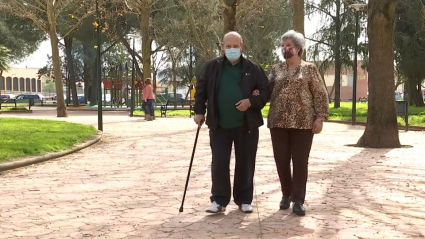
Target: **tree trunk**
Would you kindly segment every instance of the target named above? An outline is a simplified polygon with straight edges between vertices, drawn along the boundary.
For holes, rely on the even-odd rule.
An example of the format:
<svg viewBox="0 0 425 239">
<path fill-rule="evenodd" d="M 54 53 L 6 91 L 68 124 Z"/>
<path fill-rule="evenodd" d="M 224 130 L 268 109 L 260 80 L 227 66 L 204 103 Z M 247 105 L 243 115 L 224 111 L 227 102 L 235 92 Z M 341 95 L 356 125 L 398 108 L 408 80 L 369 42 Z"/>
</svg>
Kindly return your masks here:
<svg viewBox="0 0 425 239">
<path fill-rule="evenodd" d="M 335 81 L 334 84 L 333 84 L 330 92 L 329 93 L 329 102 L 332 102 L 332 95 L 334 94 L 335 86 Z"/>
<path fill-rule="evenodd" d="M 150 9 L 149 4 L 146 4 L 146 8 L 142 9 L 141 16 L 141 26 L 142 48 L 142 55 L 143 73 L 143 77 L 144 79 L 149 78 L 151 78 L 151 43 L 152 43 L 149 30 L 150 30 Z"/>
<path fill-rule="evenodd" d="M 340 0 L 338 0 L 334 3 L 336 3 L 336 16 L 335 23 L 336 27 L 335 44 L 334 52 L 335 56 L 335 78 L 334 85 L 335 87 L 334 108 L 340 108 L 340 102 L 341 94 L 340 96 L 341 82 L 341 48 L 341 27 L 340 12 L 341 4 Z"/>
<path fill-rule="evenodd" d="M 153 90 L 154 94 L 156 94 L 157 86 L 157 71 L 154 67 L 153 72 L 153 80 L 152 78 Z"/>
<path fill-rule="evenodd" d="M 415 105 L 419 107 L 425 106 L 424 101 L 422 90 L 422 80 L 420 76 L 418 76 L 417 81 L 417 88 L 418 86 L 417 91 L 419 100 L 417 104 Z M 425 7 L 424 8 L 425 10 Z"/>
<path fill-rule="evenodd" d="M 368 81 L 369 93 L 369 104 L 367 122 L 364 134 L 358 141 L 357 146 L 361 147 L 380 148 L 396 148 L 401 147 L 399 139 L 396 110 L 395 108 L 394 85 L 394 67 L 393 34 L 395 15 L 396 0 L 369 0 L 368 9 L 368 25 L 369 53 L 370 58 L 369 73 L 369 78 L 374 80 Z"/>
<path fill-rule="evenodd" d="M 3 74 L 3 70 L 0 70 L 0 76 L 1 78 Z M 1 93 L 2 89 L 0 87 L 0 95 L 1 97 Z"/>
<path fill-rule="evenodd" d="M 79 106 L 79 102 L 77 94 L 77 88 L 76 86 L 74 66 L 73 62 L 72 49 L 73 38 L 70 36 L 66 36 L 64 39 L 65 46 L 65 50 L 67 62 L 67 66 L 69 73 L 69 83 L 71 87 L 71 91 L 73 102 L 73 106 L 77 107 Z"/>
<path fill-rule="evenodd" d="M 50 38 L 52 53 L 52 60 L 54 73 L 56 90 L 57 100 L 57 117 L 67 117 L 67 111 L 64 99 L 63 85 L 62 78 L 62 74 L 60 66 L 59 44 L 59 40 L 57 36 L 56 27 L 57 20 L 55 13 L 54 1 L 46 1 L 47 5 L 46 7 L 47 17 L 49 24 L 48 28 L 49 28 L 48 32 L 47 32 Z"/>
<path fill-rule="evenodd" d="M 126 48 L 129 54 L 132 55 L 134 54 L 136 58 L 136 62 L 135 67 L 137 74 L 138 75 L 143 75 L 143 73 L 140 68 L 139 65 L 138 63 L 137 65 L 137 59 L 138 59 L 142 62 L 143 62 L 143 58 L 135 51 L 133 51 L 132 47 L 125 38 L 121 38 L 123 39 L 121 41 Z"/>
<path fill-rule="evenodd" d="M 408 82 L 409 92 L 409 100 L 411 105 L 413 104 L 417 106 L 424 106 L 424 103 L 421 90 L 421 80 L 416 78 L 408 78 L 409 84 Z"/>
<path fill-rule="evenodd" d="M 59 42 L 57 35 L 55 31 L 50 31 L 49 33 L 52 51 L 52 58 L 55 81 L 57 100 L 57 117 L 67 117 L 67 111 L 64 98 L 63 84 L 62 79 L 62 75 L 60 67 L 60 61 L 59 50 L 58 46 Z"/>
<path fill-rule="evenodd" d="M 224 9 L 223 13 L 224 29 L 225 33 L 236 30 L 236 6 L 237 0 L 224 0 Z"/>
<path fill-rule="evenodd" d="M 88 59 L 84 59 L 83 66 L 83 72 L 84 90 L 84 100 L 86 104 L 89 98 L 90 94 L 88 90 L 90 85 L 91 85 L 90 75 L 90 71 L 89 64 L 87 60 Z"/>
<path fill-rule="evenodd" d="M 304 18 L 305 14 L 304 5 L 304 0 L 292 0 L 293 14 L 293 26 L 294 30 L 303 34 L 304 35 L 305 35 L 304 26 Z M 306 51 L 304 51 L 303 58 L 305 61 L 306 59 Z"/>
<path fill-rule="evenodd" d="M 177 109 L 177 85 L 176 74 L 177 74 L 174 68 L 173 70 L 173 85 L 174 101 L 174 109 Z"/>
<path fill-rule="evenodd" d="M 330 103 L 331 101 L 331 94 L 328 89 L 326 84 L 325 77 L 325 71 L 320 71 L 320 76 L 321 74 L 322 81 L 325 87 L 326 91 L 328 95 L 328 99 Z M 334 88 L 330 89 L 333 90 L 333 89 Z"/>
</svg>

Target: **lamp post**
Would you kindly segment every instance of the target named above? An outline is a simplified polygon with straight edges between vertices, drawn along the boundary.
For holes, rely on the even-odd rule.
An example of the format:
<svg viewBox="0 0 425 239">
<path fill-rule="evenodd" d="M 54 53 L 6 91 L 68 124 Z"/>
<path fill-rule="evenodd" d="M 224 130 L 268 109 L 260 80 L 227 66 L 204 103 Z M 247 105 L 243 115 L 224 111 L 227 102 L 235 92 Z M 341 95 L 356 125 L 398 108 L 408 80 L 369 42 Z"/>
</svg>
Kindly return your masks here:
<svg viewBox="0 0 425 239">
<path fill-rule="evenodd" d="M 102 102 L 102 94 L 101 67 L 101 46 L 100 25 L 100 14 L 98 4 L 98 0 L 96 0 L 96 6 L 97 24 L 97 28 L 96 26 L 97 32 L 97 45 L 96 54 L 97 58 L 96 65 L 97 63 L 96 70 L 97 75 L 96 73 L 98 88 L 98 129 L 99 131 L 103 131 L 103 127 Z"/>
<path fill-rule="evenodd" d="M 358 48 L 359 20 L 359 11 L 368 5 L 366 4 L 351 4 L 350 7 L 354 8 L 356 12 L 356 21 L 355 38 L 354 59 L 353 75 L 353 79 L 352 104 L 352 125 L 356 125 L 356 108 L 357 88 L 357 70 L 358 66 L 357 61 Z"/>
</svg>

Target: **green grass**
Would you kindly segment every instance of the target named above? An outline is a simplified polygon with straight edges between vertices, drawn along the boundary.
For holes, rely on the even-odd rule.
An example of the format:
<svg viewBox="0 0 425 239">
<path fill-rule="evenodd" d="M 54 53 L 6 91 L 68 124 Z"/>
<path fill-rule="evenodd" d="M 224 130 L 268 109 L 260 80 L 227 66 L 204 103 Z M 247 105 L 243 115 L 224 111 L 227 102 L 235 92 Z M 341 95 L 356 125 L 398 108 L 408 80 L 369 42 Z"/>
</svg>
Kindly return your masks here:
<svg viewBox="0 0 425 239">
<path fill-rule="evenodd" d="M 332 120 L 351 121 L 352 109 L 352 102 L 341 102 L 341 107 L 337 109 L 333 107 L 333 102 L 329 106 L 330 110 L 329 115 L 329 119 Z M 421 107 L 409 106 L 408 113 L 409 111 L 409 125 L 421 126 L 425 126 L 425 107 Z M 357 103 L 356 108 L 356 118 L 357 122 L 367 122 L 367 117 L 368 103 Z M 189 116 L 189 110 L 167 110 L 167 116 Z M 263 117 L 267 117 L 269 110 L 269 103 L 263 108 L 262 113 Z M 398 116 L 397 120 L 399 125 L 405 125 L 404 119 Z M 137 110 L 133 113 L 136 115 L 144 115 L 143 111 Z M 160 110 L 156 110 L 155 115 L 160 116 Z"/>
<path fill-rule="evenodd" d="M 0 163 L 15 158 L 27 156 L 41 155 L 50 152 L 57 152 L 69 149 L 75 144 L 83 142 L 94 135 L 97 131 L 94 127 L 73 123 L 59 121 L 45 120 L 38 120 L 14 118 L 0 118 Z"/>
<path fill-rule="evenodd" d="M 333 108 L 333 102 L 330 106 L 329 119 L 332 120 L 338 120 L 351 121 L 352 111 L 352 102 L 342 102 L 340 108 Z M 409 125 L 421 126 L 425 126 L 425 107 L 409 106 L 408 110 L 409 116 L 408 115 Z M 368 103 L 358 103 L 356 106 L 356 122 L 367 122 L 367 111 Z M 401 117 L 397 117 L 398 125 L 405 125 L 404 119 Z"/>
<path fill-rule="evenodd" d="M 24 111 L 28 110 L 27 108 L 23 107 L 19 107 L 15 108 L 15 107 L 4 108 L 2 107 L 1 111 L 18 111 L 16 110 Z"/>
</svg>

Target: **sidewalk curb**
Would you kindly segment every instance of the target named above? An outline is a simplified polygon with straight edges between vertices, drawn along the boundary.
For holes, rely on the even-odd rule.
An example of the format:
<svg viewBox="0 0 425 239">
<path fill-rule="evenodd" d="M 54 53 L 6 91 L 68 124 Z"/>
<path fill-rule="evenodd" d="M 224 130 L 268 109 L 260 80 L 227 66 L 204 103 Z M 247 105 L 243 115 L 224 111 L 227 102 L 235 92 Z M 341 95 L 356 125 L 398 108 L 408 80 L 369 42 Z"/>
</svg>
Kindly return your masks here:
<svg viewBox="0 0 425 239">
<path fill-rule="evenodd" d="M 34 164 L 39 163 L 53 159 L 59 158 L 68 155 L 86 148 L 93 145 L 101 140 L 103 133 L 102 131 L 98 131 L 92 138 L 85 142 L 79 144 L 68 150 L 67 150 L 60 152 L 49 153 L 45 155 L 33 157 L 24 157 L 23 159 L 16 161 L 5 163 L 0 163 L 0 172 L 18 168 Z"/>
<path fill-rule="evenodd" d="M 408 129 L 410 131 L 425 131 L 425 127 L 421 126 L 410 126 L 409 124 Z M 351 125 L 352 122 L 350 121 L 332 120 L 327 120 L 324 122 L 334 123 L 347 124 Z M 368 124 L 364 122 L 356 122 L 356 125 L 359 126 L 365 126 Z M 405 126 L 398 126 L 399 130 L 405 130 Z"/>
<path fill-rule="evenodd" d="M 10 111 L 0 111 L 0 114 L 15 114 L 13 113 L 18 114 L 33 113 L 33 111 L 31 110 L 12 110 Z"/>
</svg>

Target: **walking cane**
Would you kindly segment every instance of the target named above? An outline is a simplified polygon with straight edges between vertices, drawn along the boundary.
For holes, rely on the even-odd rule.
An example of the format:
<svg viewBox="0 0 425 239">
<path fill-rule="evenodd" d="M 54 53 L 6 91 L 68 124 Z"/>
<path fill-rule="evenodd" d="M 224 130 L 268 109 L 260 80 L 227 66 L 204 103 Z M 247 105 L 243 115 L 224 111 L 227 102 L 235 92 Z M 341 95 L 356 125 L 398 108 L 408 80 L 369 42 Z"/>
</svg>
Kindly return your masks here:
<svg viewBox="0 0 425 239">
<path fill-rule="evenodd" d="M 202 123 L 199 125 L 198 126 L 193 149 L 191 159 L 186 182 L 184 192 L 182 201 L 181 206 L 179 210 L 179 212 L 183 212 L 183 207 L 186 193 L 189 181 L 190 174 L 194 157 L 196 147 L 199 134 L 202 124 Z"/>
</svg>

